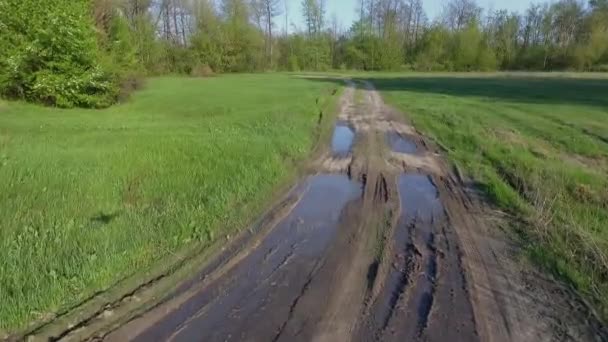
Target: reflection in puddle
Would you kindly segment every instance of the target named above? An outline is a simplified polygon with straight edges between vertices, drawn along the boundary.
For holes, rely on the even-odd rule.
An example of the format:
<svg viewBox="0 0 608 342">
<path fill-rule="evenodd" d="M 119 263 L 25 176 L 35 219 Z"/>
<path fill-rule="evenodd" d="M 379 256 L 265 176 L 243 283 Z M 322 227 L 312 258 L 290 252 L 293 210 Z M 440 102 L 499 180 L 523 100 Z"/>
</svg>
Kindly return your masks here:
<svg viewBox="0 0 608 342">
<path fill-rule="evenodd" d="M 417 147 L 414 142 L 404 137 L 393 131 L 386 132 L 386 137 L 387 143 L 390 147 L 393 152 L 413 154 L 417 151 Z"/>
<path fill-rule="evenodd" d="M 353 144 L 355 133 L 353 129 L 349 127 L 346 123 L 342 122 L 338 122 L 335 127 L 332 139 L 332 150 L 333 154 L 342 157 L 348 155 L 351 151 Z"/>
<path fill-rule="evenodd" d="M 431 223 L 432 217 L 441 215 L 443 208 L 439 198 L 439 194 L 437 188 L 432 182 L 428 175 L 415 173 L 409 173 L 399 177 L 399 192 L 402 205 L 402 209 L 405 214 L 406 223 L 411 224 L 414 220 L 421 221 L 425 223 Z"/>
</svg>

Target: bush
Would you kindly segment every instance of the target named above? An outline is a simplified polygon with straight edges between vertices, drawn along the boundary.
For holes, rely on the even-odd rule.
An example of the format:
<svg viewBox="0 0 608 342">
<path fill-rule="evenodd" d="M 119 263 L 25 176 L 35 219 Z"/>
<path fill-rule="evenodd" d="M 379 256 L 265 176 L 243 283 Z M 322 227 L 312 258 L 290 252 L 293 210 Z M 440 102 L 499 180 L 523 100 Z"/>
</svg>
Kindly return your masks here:
<svg viewBox="0 0 608 342">
<path fill-rule="evenodd" d="M 119 93 L 118 84 L 102 65 L 94 28 L 90 16 L 89 2 L 85 0 L 46 0 L 42 3 L 34 0 L 1 0 L 0 5 L 0 58 L 0 95 L 63 107 L 107 107 L 115 101 Z"/>
<path fill-rule="evenodd" d="M 119 89 L 117 100 L 123 102 L 127 100 L 133 92 L 143 87 L 145 82 L 145 78 L 143 74 L 139 72 L 126 72 L 120 76 L 118 87 Z"/>
<path fill-rule="evenodd" d="M 214 75 L 214 73 L 210 66 L 206 64 L 198 64 L 192 68 L 191 75 L 191 76 L 198 77 L 210 77 Z"/>
<path fill-rule="evenodd" d="M 297 56 L 293 55 L 290 55 L 288 59 L 288 71 L 300 71 L 300 68 Z"/>
<path fill-rule="evenodd" d="M 592 66 L 591 71 L 598 72 L 608 72 L 608 64 L 602 64 L 600 65 Z"/>
<path fill-rule="evenodd" d="M 482 47 L 479 52 L 477 59 L 477 70 L 482 71 L 494 71 L 498 69 L 498 61 L 495 54 L 490 48 Z"/>
<path fill-rule="evenodd" d="M 105 69 L 117 85 L 118 89 L 117 99 L 120 101 L 126 100 L 132 92 L 140 88 L 143 84 L 145 70 L 139 62 L 136 48 L 137 44 L 126 18 L 117 14 L 110 6 L 110 13 L 106 13 L 109 19 L 109 23 L 104 36 L 100 39 L 104 57 L 103 64 Z"/>
</svg>

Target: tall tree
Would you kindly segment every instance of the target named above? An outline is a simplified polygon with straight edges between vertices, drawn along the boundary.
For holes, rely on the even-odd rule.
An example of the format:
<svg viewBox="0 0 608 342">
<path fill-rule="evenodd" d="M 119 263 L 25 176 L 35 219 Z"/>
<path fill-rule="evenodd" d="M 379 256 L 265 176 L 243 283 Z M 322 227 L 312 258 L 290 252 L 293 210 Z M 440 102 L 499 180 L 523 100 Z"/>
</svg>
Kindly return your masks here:
<svg viewBox="0 0 608 342">
<path fill-rule="evenodd" d="M 306 23 L 307 29 L 309 36 L 316 36 L 320 34 L 324 26 L 325 6 L 325 0 L 303 0 L 302 3 L 303 15 Z"/>
<path fill-rule="evenodd" d="M 507 69 L 514 65 L 516 58 L 519 41 L 520 21 L 520 16 L 514 13 L 509 13 L 505 10 L 501 10 L 495 12 L 488 17 L 487 34 L 489 35 L 490 43 L 502 67 Z"/>
<path fill-rule="evenodd" d="M 223 65 L 230 71 L 244 71 L 260 69 L 262 61 L 261 46 L 263 42 L 259 32 L 252 25 L 250 21 L 250 8 L 248 4 L 245 0 L 222 0 L 220 6 L 221 16 L 223 20 L 223 34 L 224 38 L 223 43 Z"/>
<path fill-rule="evenodd" d="M 444 22 L 449 29 L 454 30 L 458 30 L 463 28 L 468 25 L 471 21 L 480 19 L 481 9 L 474 0 L 450 0 L 444 9 L 443 18 Z"/>
<path fill-rule="evenodd" d="M 274 24 L 273 19 L 281 14 L 281 0 L 254 0 L 253 6 L 259 18 L 259 20 L 265 23 L 260 27 L 265 33 L 265 51 L 269 68 L 273 66 L 273 48 L 274 44 L 273 35 L 273 30 Z"/>
</svg>

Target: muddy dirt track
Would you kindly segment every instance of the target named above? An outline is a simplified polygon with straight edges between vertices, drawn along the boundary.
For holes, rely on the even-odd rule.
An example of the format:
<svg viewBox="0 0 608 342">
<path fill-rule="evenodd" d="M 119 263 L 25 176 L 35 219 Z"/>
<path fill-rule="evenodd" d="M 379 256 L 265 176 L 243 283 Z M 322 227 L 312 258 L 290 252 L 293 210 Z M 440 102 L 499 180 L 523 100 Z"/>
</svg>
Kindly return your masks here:
<svg viewBox="0 0 608 342">
<path fill-rule="evenodd" d="M 606 329 L 571 291 L 517 261 L 516 251 L 501 229 L 503 215 L 489 208 L 458 171 L 451 169 L 441 156 L 438 149 L 404 121 L 403 116 L 386 105 L 371 85 L 349 83 L 342 98 L 334 134 L 328 148 L 309 164 L 310 173 L 261 219 L 254 232 L 237 238 L 187 280 L 166 290 L 155 305 L 144 311 L 119 318 L 121 303 L 51 338 L 62 340 L 153 341 L 574 341 L 607 341 Z"/>
</svg>

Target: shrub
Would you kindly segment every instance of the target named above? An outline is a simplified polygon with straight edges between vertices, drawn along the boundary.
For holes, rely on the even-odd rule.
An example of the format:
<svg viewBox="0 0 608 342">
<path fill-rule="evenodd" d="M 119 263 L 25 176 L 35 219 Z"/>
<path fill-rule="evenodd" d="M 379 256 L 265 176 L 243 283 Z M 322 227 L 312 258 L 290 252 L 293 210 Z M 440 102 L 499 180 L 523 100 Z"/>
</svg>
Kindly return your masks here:
<svg viewBox="0 0 608 342">
<path fill-rule="evenodd" d="M 90 15 L 89 1 L 83 0 L 47 0 L 43 2 L 32 0 L 1 0 L 0 5 L 0 89 L 0 95 L 63 107 L 104 107 L 113 103 L 117 98 L 119 91 L 117 83 L 102 65 L 94 29 Z"/>
<path fill-rule="evenodd" d="M 138 60 L 136 40 L 125 17 L 119 14 L 111 7 L 105 17 L 109 18 L 106 31 L 100 40 L 103 51 L 103 62 L 104 68 L 118 86 L 118 100 L 122 101 L 128 98 L 131 93 L 142 86 L 145 73 L 145 69 L 141 65 Z"/>
<path fill-rule="evenodd" d="M 192 68 L 191 75 L 191 76 L 198 77 L 210 77 L 214 75 L 214 73 L 210 66 L 206 64 L 198 64 Z"/>
<path fill-rule="evenodd" d="M 300 71 L 300 68 L 297 56 L 293 55 L 290 55 L 288 59 L 288 70 L 291 71 Z"/>
<path fill-rule="evenodd" d="M 591 71 L 600 72 L 608 72 L 608 64 L 599 64 L 601 65 L 597 65 L 593 67 L 592 67 Z"/>
</svg>

